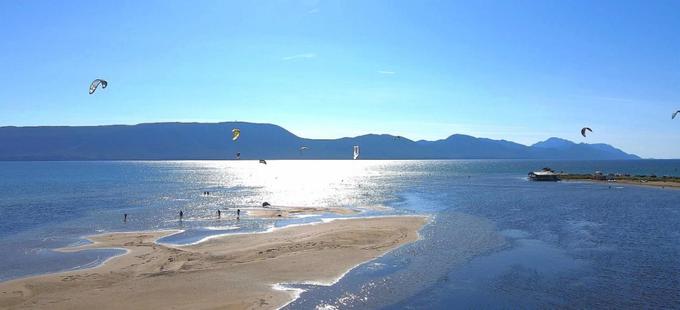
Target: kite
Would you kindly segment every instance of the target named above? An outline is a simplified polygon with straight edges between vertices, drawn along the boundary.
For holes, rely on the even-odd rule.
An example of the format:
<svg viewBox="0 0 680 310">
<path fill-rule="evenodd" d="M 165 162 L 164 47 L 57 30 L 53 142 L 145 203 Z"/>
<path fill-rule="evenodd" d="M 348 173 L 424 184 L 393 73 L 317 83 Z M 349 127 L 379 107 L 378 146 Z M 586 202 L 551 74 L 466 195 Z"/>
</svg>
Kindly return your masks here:
<svg viewBox="0 0 680 310">
<path fill-rule="evenodd" d="M 584 137 L 586 137 L 586 131 L 588 131 L 592 132 L 592 128 L 591 130 L 589 127 L 585 127 L 581 129 L 581 135 Z"/>
<path fill-rule="evenodd" d="M 96 90 L 99 85 L 101 85 L 102 90 L 103 89 L 107 87 L 108 83 L 107 81 L 100 79 L 95 79 L 91 84 L 89 88 L 89 94 L 93 94 Z"/>
</svg>

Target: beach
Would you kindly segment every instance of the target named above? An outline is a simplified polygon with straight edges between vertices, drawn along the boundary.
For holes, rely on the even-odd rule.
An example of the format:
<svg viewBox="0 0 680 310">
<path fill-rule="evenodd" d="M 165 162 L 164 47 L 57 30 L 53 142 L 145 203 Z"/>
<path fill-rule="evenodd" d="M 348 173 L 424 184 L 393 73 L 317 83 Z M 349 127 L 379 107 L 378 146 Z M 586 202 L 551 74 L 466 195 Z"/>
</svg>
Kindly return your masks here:
<svg viewBox="0 0 680 310">
<path fill-rule="evenodd" d="M 678 308 L 680 304 L 676 236 L 680 236 L 679 191 L 620 183 L 550 182 L 528 182 L 526 172 L 543 166 L 585 174 L 594 171 L 622 171 L 631 175 L 674 175 L 680 161 L 483 161 L 335 161 L 291 160 L 259 165 L 256 173 L 247 161 L 79 162 L 0 162 L 1 213 L 0 222 L 0 309 L 110 309 L 265 308 L 308 309 L 444 309 L 453 305 L 459 308 Z M 398 216 L 415 214 L 429 216 L 425 219 Z M 184 219 L 179 222 L 178 211 L 184 210 Z M 301 283 L 333 285 L 295 285 Z"/>
<path fill-rule="evenodd" d="M 76 247 L 60 249 L 60 251 L 77 251 L 99 248 L 124 248 L 128 253 L 115 257 L 95 268 L 31 277 L 0 283 L 0 308 L 7 309 L 39 308 L 60 309 L 118 309 L 122 308 L 145 309 L 171 308 L 176 309 L 276 309 L 292 301 L 298 293 L 294 290 L 282 289 L 284 284 L 307 283 L 329 285 L 335 282 L 355 266 L 380 256 L 404 244 L 415 241 L 419 238 L 418 231 L 428 220 L 424 216 L 393 216 L 387 217 L 344 219 L 283 228 L 263 232 L 220 236 L 194 245 L 177 246 L 155 243 L 158 239 L 178 232 L 172 231 L 113 233 L 87 237 L 93 243 Z"/>
<path fill-rule="evenodd" d="M 565 181 L 586 181 L 596 183 L 621 184 L 640 186 L 670 188 L 680 188 L 680 178 L 670 173 L 659 176 L 653 173 L 649 174 L 617 173 L 610 173 L 597 171 L 593 174 L 565 173 L 559 173 L 558 175 L 560 180 Z M 677 172 L 677 168 L 673 168 L 673 172 Z"/>
<path fill-rule="evenodd" d="M 657 181 L 648 181 L 642 182 L 638 180 L 634 180 L 618 179 L 614 181 L 599 180 L 587 179 L 562 179 L 562 181 L 573 182 L 586 182 L 599 183 L 613 185 L 629 185 L 647 187 L 656 187 L 676 189 L 680 189 L 680 183 L 673 181 L 665 181 L 661 180 Z"/>
<path fill-rule="evenodd" d="M 617 181 L 613 183 L 632 185 L 645 186 L 657 187 L 670 188 L 674 188 L 679 189 L 680 187 L 680 183 L 676 182 L 656 181 L 651 181 L 643 182 L 632 180 L 617 180 Z"/>
</svg>

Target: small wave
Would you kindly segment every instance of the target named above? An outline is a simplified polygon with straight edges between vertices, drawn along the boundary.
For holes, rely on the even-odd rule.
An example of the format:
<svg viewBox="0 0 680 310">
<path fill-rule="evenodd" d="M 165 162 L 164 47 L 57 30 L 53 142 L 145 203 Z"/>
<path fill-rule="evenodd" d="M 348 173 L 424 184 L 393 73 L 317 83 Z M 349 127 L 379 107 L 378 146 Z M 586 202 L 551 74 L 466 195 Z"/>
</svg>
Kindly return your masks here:
<svg viewBox="0 0 680 310">
<path fill-rule="evenodd" d="M 285 307 L 291 303 L 299 298 L 302 293 L 306 291 L 306 290 L 299 288 L 289 287 L 278 283 L 272 285 L 272 289 L 280 291 L 288 292 L 292 296 L 292 300 L 291 300 L 285 304 L 277 309 L 281 309 Z"/>
<path fill-rule="evenodd" d="M 300 214 L 292 216 L 295 218 L 303 218 L 318 217 L 322 215 L 314 214 Z"/>
<path fill-rule="evenodd" d="M 374 262 L 376 263 L 372 263 L 368 265 L 367 264 L 367 268 L 374 271 L 383 269 L 386 265 L 382 263 Z"/>
<path fill-rule="evenodd" d="M 82 265 L 76 266 L 70 269 L 71 270 L 87 269 L 90 268 L 95 267 L 101 264 L 104 260 L 101 259 L 101 257 L 97 257 L 97 258 L 90 262 L 86 263 Z"/>
<path fill-rule="evenodd" d="M 24 254 L 34 255 L 43 252 L 47 250 L 44 248 L 31 248 L 29 249 L 24 250 Z"/>
<path fill-rule="evenodd" d="M 208 227 L 204 227 L 204 229 L 209 230 L 235 230 L 241 228 L 237 226 L 210 226 Z"/>
<path fill-rule="evenodd" d="M 83 237 L 82 239 L 76 240 L 76 241 L 71 243 L 66 246 L 66 248 L 71 247 L 76 247 L 84 245 L 91 244 L 92 242 L 88 240 Z"/>
</svg>

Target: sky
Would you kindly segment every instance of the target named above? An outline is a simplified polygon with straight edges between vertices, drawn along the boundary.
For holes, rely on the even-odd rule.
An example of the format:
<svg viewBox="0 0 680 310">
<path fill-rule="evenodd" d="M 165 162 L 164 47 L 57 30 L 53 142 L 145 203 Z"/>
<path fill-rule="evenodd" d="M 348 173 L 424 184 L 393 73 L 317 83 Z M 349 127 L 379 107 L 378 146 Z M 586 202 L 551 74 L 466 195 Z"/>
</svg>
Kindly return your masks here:
<svg viewBox="0 0 680 310">
<path fill-rule="evenodd" d="M 347 1 L 260 1 L 9 1 L 0 1 L 0 126 L 129 124 L 172 121 L 199 122 L 242 121 L 274 123 L 306 138 L 335 138 L 372 133 L 388 133 L 414 139 L 440 140 L 456 133 L 530 144 L 555 136 L 578 142 L 607 143 L 644 157 L 680 158 L 680 118 L 671 121 L 671 113 L 680 107 L 680 1 L 501 1 Z M 88 96 L 87 89 L 94 78 L 108 79 L 109 87 Z M 588 138 L 580 137 L 580 128 L 587 126 L 594 130 Z"/>
</svg>

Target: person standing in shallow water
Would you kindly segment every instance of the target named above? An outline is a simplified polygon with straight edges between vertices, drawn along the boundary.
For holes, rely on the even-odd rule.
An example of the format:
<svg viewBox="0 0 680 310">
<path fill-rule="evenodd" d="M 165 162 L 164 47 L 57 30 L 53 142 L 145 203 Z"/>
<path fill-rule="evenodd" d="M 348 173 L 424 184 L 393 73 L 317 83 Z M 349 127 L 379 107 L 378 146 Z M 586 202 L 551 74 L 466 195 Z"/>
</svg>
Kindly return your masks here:
<svg viewBox="0 0 680 310">
<path fill-rule="evenodd" d="M 182 221 L 183 217 L 183 211 L 181 210 L 180 209 L 179 216 L 180 221 Z"/>
<path fill-rule="evenodd" d="M 237 209 L 237 219 L 241 218 L 240 217 L 240 209 Z"/>
<path fill-rule="evenodd" d="M 128 214 L 126 212 L 124 215 L 124 222 L 128 222 L 127 221 Z"/>
<path fill-rule="evenodd" d="M 219 208 L 217 211 L 217 215 L 218 219 L 221 218 L 221 211 Z"/>
</svg>

